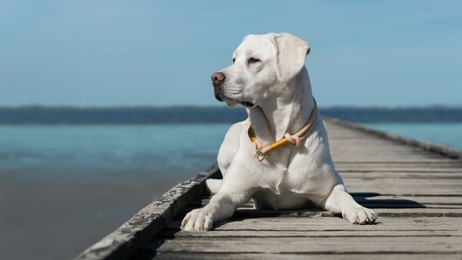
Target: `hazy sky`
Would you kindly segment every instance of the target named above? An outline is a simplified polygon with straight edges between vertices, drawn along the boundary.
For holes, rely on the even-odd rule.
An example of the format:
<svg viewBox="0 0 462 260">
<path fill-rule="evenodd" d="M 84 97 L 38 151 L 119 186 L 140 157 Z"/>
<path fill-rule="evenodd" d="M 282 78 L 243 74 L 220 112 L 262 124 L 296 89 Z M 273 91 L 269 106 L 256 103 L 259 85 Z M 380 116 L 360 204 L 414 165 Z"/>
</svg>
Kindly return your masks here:
<svg viewBox="0 0 462 260">
<path fill-rule="evenodd" d="M 44 105 L 110 106 L 119 105 L 219 105 L 213 96 L 210 74 L 231 64 L 231 54 L 245 35 L 270 32 L 289 32 L 308 41 L 312 48 L 305 62 L 311 77 L 314 94 L 320 106 L 345 105 L 367 106 L 371 105 L 392 106 L 427 105 L 462 105 L 462 1 L 391 0 L 387 1 L 267 1 L 165 1 L 143 0 L 128 1 L 18 0 L 0 0 L 0 106 L 9 106 L 39 104 Z"/>
</svg>

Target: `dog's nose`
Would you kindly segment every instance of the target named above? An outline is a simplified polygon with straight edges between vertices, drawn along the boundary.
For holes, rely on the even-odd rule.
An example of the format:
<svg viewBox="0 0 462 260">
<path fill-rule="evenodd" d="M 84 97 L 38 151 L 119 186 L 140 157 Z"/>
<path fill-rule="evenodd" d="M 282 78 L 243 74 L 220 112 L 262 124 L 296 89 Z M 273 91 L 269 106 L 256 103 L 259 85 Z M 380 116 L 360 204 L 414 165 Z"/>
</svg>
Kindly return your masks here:
<svg viewBox="0 0 462 260">
<path fill-rule="evenodd" d="M 217 72 L 213 73 L 211 77 L 212 81 L 214 87 L 218 86 L 223 83 L 225 79 L 225 75 L 221 72 Z"/>
</svg>

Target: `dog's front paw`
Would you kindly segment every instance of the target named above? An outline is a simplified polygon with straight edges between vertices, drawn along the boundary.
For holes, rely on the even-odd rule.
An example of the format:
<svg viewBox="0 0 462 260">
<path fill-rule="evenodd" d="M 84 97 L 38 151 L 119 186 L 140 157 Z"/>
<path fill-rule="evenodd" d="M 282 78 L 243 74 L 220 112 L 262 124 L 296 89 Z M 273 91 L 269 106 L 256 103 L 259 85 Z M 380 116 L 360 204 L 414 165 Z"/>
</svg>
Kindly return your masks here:
<svg viewBox="0 0 462 260">
<path fill-rule="evenodd" d="M 360 206 L 361 207 L 356 207 L 345 212 L 342 215 L 344 219 L 348 219 L 352 224 L 359 224 L 361 225 L 374 223 L 377 218 L 377 215 L 371 210 L 367 208 Z"/>
<path fill-rule="evenodd" d="M 181 226 L 182 230 L 189 231 L 208 231 L 212 229 L 214 221 L 214 216 L 204 208 L 200 208 L 202 209 L 195 209 L 188 213 L 184 218 L 181 224 Z"/>
</svg>

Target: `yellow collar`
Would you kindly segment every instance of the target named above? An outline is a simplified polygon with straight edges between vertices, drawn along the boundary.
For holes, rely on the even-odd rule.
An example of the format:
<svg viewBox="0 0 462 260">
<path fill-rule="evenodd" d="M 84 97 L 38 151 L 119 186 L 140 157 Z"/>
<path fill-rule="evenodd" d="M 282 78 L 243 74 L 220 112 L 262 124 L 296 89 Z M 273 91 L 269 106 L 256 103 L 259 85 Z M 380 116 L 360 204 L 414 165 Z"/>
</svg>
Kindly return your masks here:
<svg viewBox="0 0 462 260">
<path fill-rule="evenodd" d="M 303 139 L 307 137 L 307 136 L 314 127 L 315 125 L 318 113 L 317 105 L 315 99 L 313 98 L 314 102 L 314 106 L 310 115 L 310 117 L 306 125 L 300 131 L 293 135 L 286 133 L 282 139 L 267 146 L 263 147 L 258 141 L 249 119 L 249 126 L 248 133 L 251 143 L 255 146 L 256 156 L 257 160 L 262 161 L 269 156 L 269 153 L 289 143 L 298 147 Z"/>
</svg>

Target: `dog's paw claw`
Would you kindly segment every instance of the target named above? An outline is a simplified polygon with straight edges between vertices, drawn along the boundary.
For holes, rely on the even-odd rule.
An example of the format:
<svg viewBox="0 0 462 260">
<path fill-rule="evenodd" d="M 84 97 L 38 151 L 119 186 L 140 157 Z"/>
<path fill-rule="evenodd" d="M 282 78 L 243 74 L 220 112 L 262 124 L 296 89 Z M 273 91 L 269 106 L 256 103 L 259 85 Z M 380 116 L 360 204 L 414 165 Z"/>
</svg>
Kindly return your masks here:
<svg viewBox="0 0 462 260">
<path fill-rule="evenodd" d="M 214 220 L 212 215 L 202 208 L 203 209 L 195 209 L 190 212 L 186 215 L 182 221 L 181 225 L 181 229 L 185 231 L 208 231 L 212 229 L 213 227 Z"/>
<path fill-rule="evenodd" d="M 371 224 L 375 222 L 377 218 L 377 216 L 375 212 L 367 208 L 363 207 L 359 207 L 348 212 L 343 213 L 343 218 L 347 219 L 353 224 L 365 225 L 366 224 Z"/>
</svg>

